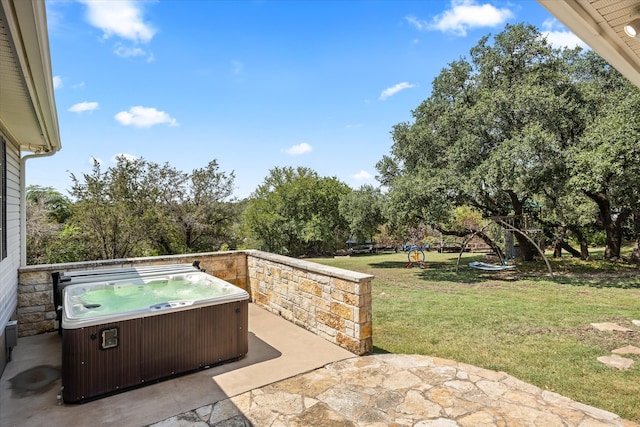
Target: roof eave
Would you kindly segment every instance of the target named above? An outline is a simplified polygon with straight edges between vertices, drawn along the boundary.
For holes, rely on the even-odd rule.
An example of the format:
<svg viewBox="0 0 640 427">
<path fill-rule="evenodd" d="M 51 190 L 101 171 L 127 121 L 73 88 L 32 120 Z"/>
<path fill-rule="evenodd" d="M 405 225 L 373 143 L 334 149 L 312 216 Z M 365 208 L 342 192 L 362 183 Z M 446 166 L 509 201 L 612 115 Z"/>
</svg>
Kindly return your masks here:
<svg viewBox="0 0 640 427">
<path fill-rule="evenodd" d="M 640 60 L 618 36 L 605 21 L 602 17 L 592 11 L 588 3 L 584 3 L 579 0 L 538 0 L 538 2 L 610 64 L 619 71 L 635 85 L 640 87 Z"/>
<path fill-rule="evenodd" d="M 44 152 L 54 152 L 59 150 L 61 146 L 53 83 L 45 5 L 44 1 L 0 0 L 5 17 L 7 26 L 13 42 L 16 59 L 19 64 L 26 90 L 40 133 L 38 138 L 23 138 L 19 129 L 13 129 L 10 123 L 4 123 L 0 116 L 0 124 L 3 128 L 4 132 L 18 144 L 21 150 L 39 153 Z"/>
</svg>

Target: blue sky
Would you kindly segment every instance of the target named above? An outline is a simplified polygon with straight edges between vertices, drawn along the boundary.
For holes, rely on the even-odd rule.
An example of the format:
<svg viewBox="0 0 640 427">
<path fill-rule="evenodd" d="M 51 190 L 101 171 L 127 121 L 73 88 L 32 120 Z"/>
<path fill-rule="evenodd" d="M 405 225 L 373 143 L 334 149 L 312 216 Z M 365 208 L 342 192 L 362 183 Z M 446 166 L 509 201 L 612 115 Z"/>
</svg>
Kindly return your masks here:
<svg viewBox="0 0 640 427">
<path fill-rule="evenodd" d="M 502 31 L 506 23 L 530 23 L 542 30 L 553 44 L 572 47 L 581 43 L 534 0 L 512 1 L 468 0 L 378 1 L 300 0 L 278 1 L 168 0 L 146 1 L 110 0 L 47 0 L 49 37 L 62 148 L 55 156 L 27 161 L 27 183 L 53 187 L 66 194 L 71 185 L 70 173 L 80 176 L 91 169 L 93 159 L 97 159 L 104 169 L 114 164 L 118 155 L 138 157 L 161 164 L 166 162 L 186 173 L 216 158 L 222 171 L 236 173 L 234 197 L 247 198 L 275 166 L 307 166 L 323 176 L 335 176 L 355 189 L 366 183 L 377 187 L 375 163 L 390 151 L 392 126 L 411 119 L 411 111 L 430 95 L 432 81 L 448 63 L 467 54 L 482 36 Z"/>
</svg>

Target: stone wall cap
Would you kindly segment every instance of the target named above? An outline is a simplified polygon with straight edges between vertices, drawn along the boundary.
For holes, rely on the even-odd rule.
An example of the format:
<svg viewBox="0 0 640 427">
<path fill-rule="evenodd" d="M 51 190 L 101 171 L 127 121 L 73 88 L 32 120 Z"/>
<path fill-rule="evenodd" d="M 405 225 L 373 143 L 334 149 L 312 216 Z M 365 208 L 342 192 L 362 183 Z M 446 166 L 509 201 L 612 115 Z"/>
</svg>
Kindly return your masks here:
<svg viewBox="0 0 640 427">
<path fill-rule="evenodd" d="M 328 276 L 345 280 L 359 282 L 370 280 L 374 278 L 373 275 L 357 272 L 336 267 L 328 266 L 300 259 L 290 257 L 282 255 L 274 254 L 257 250 L 246 250 L 246 255 L 267 260 L 321 274 Z"/>
<path fill-rule="evenodd" d="M 156 263 L 165 261 L 186 260 L 184 259 L 196 261 L 200 258 L 214 255 L 218 256 L 223 255 L 238 254 L 242 255 L 246 251 L 222 251 L 216 252 L 185 254 L 163 255 L 158 256 L 126 258 L 99 260 L 91 260 L 65 263 L 49 264 L 38 264 L 19 267 L 19 272 L 42 271 L 57 271 L 66 270 L 87 269 L 105 267 L 111 267 L 123 265 L 128 265 L 143 264 L 151 262 Z"/>
</svg>

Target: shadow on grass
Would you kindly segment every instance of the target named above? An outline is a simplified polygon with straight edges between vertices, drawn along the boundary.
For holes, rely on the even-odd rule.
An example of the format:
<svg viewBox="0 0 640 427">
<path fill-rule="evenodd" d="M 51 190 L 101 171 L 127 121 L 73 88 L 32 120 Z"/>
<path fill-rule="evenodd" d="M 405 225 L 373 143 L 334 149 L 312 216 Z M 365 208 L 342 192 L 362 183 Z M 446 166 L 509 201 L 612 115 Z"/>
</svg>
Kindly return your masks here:
<svg viewBox="0 0 640 427">
<path fill-rule="evenodd" d="M 553 281 L 561 285 L 578 286 L 584 286 L 598 288 L 638 289 L 640 289 L 640 280 L 636 277 L 610 277 L 602 278 L 594 277 L 594 275 L 590 275 L 589 277 L 577 277 L 555 276 Z"/>
<path fill-rule="evenodd" d="M 389 351 L 380 347 L 374 345 L 373 347 L 372 354 L 391 354 L 393 353 Z"/>
<path fill-rule="evenodd" d="M 386 261 L 368 264 L 371 268 L 378 269 L 401 269 L 405 270 L 412 269 L 418 271 L 418 277 L 423 280 L 433 282 L 448 282 L 471 283 L 480 283 L 493 280 L 500 280 L 500 278 L 491 273 L 482 273 L 467 266 L 469 258 L 460 264 L 459 272 L 456 272 L 456 263 L 448 262 L 425 262 L 426 267 L 422 267 L 414 262 L 412 266 L 408 266 L 408 262 L 398 261 Z"/>
<path fill-rule="evenodd" d="M 446 282 L 473 283 L 479 283 L 490 280 L 494 280 L 494 277 L 487 277 L 486 275 L 478 274 L 474 271 L 468 272 L 463 270 L 461 266 L 460 272 L 456 273 L 455 266 L 451 266 L 444 263 L 439 269 L 437 265 L 430 265 L 430 267 L 423 270 L 419 273 L 420 278 L 428 281 L 439 282 L 437 281 Z"/>
<path fill-rule="evenodd" d="M 385 261 L 377 263 L 373 263 L 367 264 L 373 268 L 389 269 L 396 268 L 406 268 L 407 264 L 407 262 L 399 261 Z"/>
<path fill-rule="evenodd" d="M 468 266 L 468 262 L 484 260 L 484 255 L 480 254 L 467 255 L 462 258 L 457 273 L 456 268 L 457 255 L 443 258 L 440 254 L 437 261 L 427 255 L 426 268 L 421 268 L 416 262 L 409 268 L 407 259 L 385 259 L 383 255 L 376 255 L 380 258 L 368 259 L 362 264 L 375 271 L 368 271 L 385 279 L 385 273 L 374 270 L 389 270 L 389 277 L 397 281 L 405 277 L 409 280 L 418 279 L 423 282 L 440 283 L 480 284 L 492 282 L 528 282 L 599 288 L 640 289 L 640 268 L 636 265 L 623 262 L 613 262 L 597 259 L 589 261 L 584 261 L 566 257 L 556 259 L 548 257 L 554 276 L 549 275 L 546 263 L 540 258 L 527 262 L 517 262 L 517 269 L 494 272 L 474 270 Z"/>
</svg>

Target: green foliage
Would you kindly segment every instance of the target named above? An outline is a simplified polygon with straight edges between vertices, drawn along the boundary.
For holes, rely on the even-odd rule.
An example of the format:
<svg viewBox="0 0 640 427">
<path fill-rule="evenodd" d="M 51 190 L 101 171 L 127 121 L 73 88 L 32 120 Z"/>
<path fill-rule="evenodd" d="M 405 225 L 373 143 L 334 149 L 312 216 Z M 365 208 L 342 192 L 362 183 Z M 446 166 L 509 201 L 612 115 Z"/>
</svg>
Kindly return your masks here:
<svg viewBox="0 0 640 427">
<path fill-rule="evenodd" d="M 339 211 L 342 217 L 346 219 L 349 225 L 350 234 L 359 242 L 368 240 L 372 242 L 380 226 L 384 223 L 384 219 L 382 215 L 382 207 L 384 204 L 384 199 L 379 189 L 377 189 L 369 185 L 364 185 L 360 189 L 349 192 L 342 197 L 339 203 Z"/>
<path fill-rule="evenodd" d="M 244 215 L 244 222 L 258 242 L 261 249 L 271 252 L 296 256 L 311 254 L 321 254 L 330 253 L 343 246 L 348 237 L 348 225 L 340 215 L 338 207 L 341 198 L 351 191 L 347 185 L 334 178 L 319 177 L 315 171 L 307 168 L 275 167 L 252 195 Z"/>
<path fill-rule="evenodd" d="M 70 217 L 70 208 L 71 202 L 68 197 L 64 196 L 52 187 L 44 187 L 36 185 L 29 185 L 26 189 L 26 199 L 27 203 L 36 204 L 41 204 L 46 210 L 50 219 L 58 223 L 63 223 Z"/>
<path fill-rule="evenodd" d="M 606 98 L 600 101 L 602 105 L 601 114 L 597 115 L 589 124 L 580 143 L 571 150 L 571 160 L 572 174 L 570 184 L 581 191 L 594 201 L 599 209 L 598 221 L 605 232 L 609 258 L 618 257 L 627 221 L 640 216 L 640 119 L 637 112 L 640 107 L 640 90 L 626 81 L 621 81 L 606 93 Z M 640 241 L 640 227 L 637 223 L 631 233 L 633 240 Z M 601 93 L 592 96 L 603 97 Z M 595 85 L 603 82 L 592 82 Z"/>
<path fill-rule="evenodd" d="M 204 168 L 194 169 L 190 174 L 181 172 L 168 164 L 160 165 L 141 159 L 132 160 L 120 156 L 116 165 L 102 171 L 99 164 L 95 163 L 91 174 L 83 174 L 81 179 L 72 174 L 73 185 L 71 192 L 76 201 L 72 207 L 71 224 L 81 231 L 80 239 L 89 259 L 106 259 L 217 250 L 221 245 L 234 243 L 231 235 L 233 219 L 237 216 L 236 208 L 231 198 L 235 174 L 220 172 L 217 162 L 213 160 Z"/>
<path fill-rule="evenodd" d="M 506 29 L 491 39 L 485 36 L 470 52 L 470 56 L 451 63 L 434 79 L 431 95 L 413 112 L 413 122 L 400 123 L 393 128 L 393 145 L 390 153 L 377 163 L 381 183 L 389 188 L 389 202 L 385 212 L 391 226 L 432 224 L 446 233 L 461 233 L 455 217 L 456 207 L 470 206 L 485 217 L 526 214 L 529 205 L 535 202 L 544 206 L 544 214 L 535 213 L 544 224 L 549 234 L 571 230 L 581 242 L 586 244 L 585 236 L 597 225 L 606 231 L 608 246 L 620 248 L 622 224 L 639 204 L 638 138 L 637 91 L 594 53 L 552 48 L 534 27 L 526 25 L 507 25 Z M 535 253 L 524 237 L 517 234 L 523 257 L 531 260 Z"/>
<path fill-rule="evenodd" d="M 28 186 L 26 190 L 26 250 L 27 264 L 44 264 L 75 260 L 74 256 L 81 256 L 84 252 L 82 246 L 76 243 L 72 237 L 73 231 L 65 223 L 71 214 L 71 203 L 69 199 L 50 187 Z"/>
</svg>

